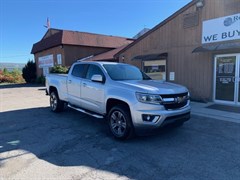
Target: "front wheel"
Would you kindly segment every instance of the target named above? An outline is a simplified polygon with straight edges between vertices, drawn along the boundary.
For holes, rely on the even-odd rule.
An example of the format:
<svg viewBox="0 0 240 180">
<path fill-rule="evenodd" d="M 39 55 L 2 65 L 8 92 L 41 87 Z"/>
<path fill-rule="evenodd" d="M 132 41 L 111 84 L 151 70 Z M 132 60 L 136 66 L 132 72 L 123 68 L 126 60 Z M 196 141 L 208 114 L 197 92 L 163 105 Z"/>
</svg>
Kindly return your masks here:
<svg viewBox="0 0 240 180">
<path fill-rule="evenodd" d="M 54 92 L 51 92 L 50 97 L 50 107 L 53 112 L 59 112 L 63 111 L 64 107 L 64 102 L 60 100 L 57 92 L 56 91 L 52 91 Z"/>
<path fill-rule="evenodd" d="M 128 109 L 124 106 L 114 106 L 110 111 L 108 114 L 108 122 L 110 130 L 115 138 L 122 140 L 132 137 L 133 135 L 134 128 L 133 127 L 130 113 Z"/>
</svg>

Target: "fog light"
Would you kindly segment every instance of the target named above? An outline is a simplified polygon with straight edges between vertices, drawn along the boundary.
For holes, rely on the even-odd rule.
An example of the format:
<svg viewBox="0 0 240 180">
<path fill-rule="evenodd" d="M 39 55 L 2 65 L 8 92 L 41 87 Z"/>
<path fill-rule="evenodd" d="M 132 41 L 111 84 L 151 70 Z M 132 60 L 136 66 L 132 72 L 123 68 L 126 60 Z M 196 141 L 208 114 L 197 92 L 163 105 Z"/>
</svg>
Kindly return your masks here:
<svg viewBox="0 0 240 180">
<path fill-rule="evenodd" d="M 159 118 L 161 116 L 155 115 L 143 114 L 142 117 L 143 121 L 152 122 L 156 122 Z"/>
</svg>

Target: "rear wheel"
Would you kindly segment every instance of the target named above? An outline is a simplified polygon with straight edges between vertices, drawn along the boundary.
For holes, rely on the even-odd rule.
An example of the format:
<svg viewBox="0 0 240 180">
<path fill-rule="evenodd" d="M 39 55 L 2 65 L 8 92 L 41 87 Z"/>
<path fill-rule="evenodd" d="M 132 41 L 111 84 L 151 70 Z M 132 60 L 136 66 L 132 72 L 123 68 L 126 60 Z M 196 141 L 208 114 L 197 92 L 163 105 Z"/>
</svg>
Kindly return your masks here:
<svg viewBox="0 0 240 180">
<path fill-rule="evenodd" d="M 108 114 L 108 122 L 110 130 L 115 138 L 123 140 L 129 138 L 133 136 L 134 129 L 133 127 L 131 118 L 129 110 L 124 106 L 114 106 L 110 111 Z"/>
<path fill-rule="evenodd" d="M 54 92 L 51 92 L 50 97 L 50 107 L 53 112 L 59 112 L 63 111 L 64 107 L 64 102 L 60 100 L 57 92 L 56 91 L 52 91 Z"/>
</svg>

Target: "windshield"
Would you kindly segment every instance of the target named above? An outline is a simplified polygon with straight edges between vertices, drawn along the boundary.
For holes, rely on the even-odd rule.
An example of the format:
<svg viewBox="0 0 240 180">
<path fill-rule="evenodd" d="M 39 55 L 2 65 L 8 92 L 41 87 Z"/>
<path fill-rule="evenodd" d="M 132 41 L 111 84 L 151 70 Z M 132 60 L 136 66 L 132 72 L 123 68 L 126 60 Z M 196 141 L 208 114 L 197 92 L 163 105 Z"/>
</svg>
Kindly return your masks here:
<svg viewBox="0 0 240 180">
<path fill-rule="evenodd" d="M 129 65 L 123 64 L 107 64 L 103 65 L 107 72 L 111 78 L 111 79 L 116 80 L 150 80 L 151 78 L 149 77 L 144 73 L 137 68 L 137 67 Z"/>
</svg>

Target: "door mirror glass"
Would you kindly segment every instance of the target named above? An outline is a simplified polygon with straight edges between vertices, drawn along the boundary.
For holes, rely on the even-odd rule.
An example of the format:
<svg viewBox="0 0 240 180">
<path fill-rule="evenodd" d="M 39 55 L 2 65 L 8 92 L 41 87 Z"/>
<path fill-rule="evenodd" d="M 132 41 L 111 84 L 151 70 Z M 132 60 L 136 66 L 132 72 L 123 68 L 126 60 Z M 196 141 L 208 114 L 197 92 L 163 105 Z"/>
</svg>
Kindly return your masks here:
<svg viewBox="0 0 240 180">
<path fill-rule="evenodd" d="M 91 81 L 96 82 L 104 83 L 103 82 L 103 76 L 101 75 L 93 75 L 91 79 Z"/>
</svg>

